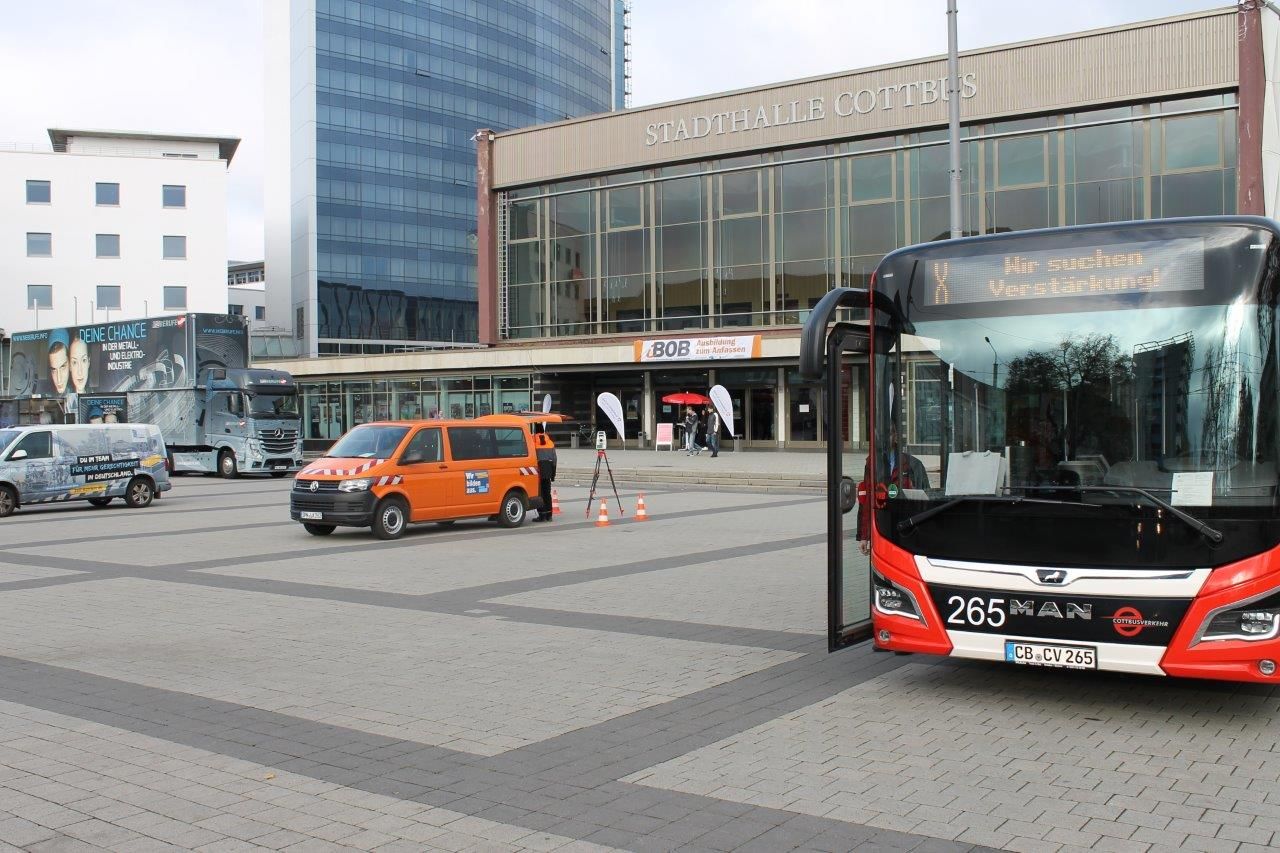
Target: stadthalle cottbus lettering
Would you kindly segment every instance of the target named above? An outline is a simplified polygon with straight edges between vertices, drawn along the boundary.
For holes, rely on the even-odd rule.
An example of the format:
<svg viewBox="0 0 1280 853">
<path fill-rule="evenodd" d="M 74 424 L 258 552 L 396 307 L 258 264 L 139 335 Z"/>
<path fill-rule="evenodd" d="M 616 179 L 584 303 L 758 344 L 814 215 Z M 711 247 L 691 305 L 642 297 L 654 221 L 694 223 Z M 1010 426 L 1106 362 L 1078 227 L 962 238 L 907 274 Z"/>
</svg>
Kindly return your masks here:
<svg viewBox="0 0 1280 853">
<path fill-rule="evenodd" d="M 711 135 L 720 135 L 827 119 L 827 109 L 824 96 L 810 98 L 741 109 L 673 121 L 649 123 L 646 128 L 646 146 L 704 138 Z M 939 100 L 948 101 L 946 77 L 842 92 L 835 97 L 832 107 L 836 116 L 862 115 L 878 110 L 888 110 L 933 104 Z M 970 71 L 961 77 L 961 97 L 968 100 L 977 94 L 976 73 Z"/>
</svg>

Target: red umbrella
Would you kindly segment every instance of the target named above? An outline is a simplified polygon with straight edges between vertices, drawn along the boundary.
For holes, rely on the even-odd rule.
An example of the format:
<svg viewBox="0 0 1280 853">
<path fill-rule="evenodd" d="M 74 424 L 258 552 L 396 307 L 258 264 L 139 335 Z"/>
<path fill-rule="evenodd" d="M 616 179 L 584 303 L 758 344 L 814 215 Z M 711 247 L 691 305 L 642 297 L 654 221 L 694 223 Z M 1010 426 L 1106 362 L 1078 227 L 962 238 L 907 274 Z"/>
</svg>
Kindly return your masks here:
<svg viewBox="0 0 1280 853">
<path fill-rule="evenodd" d="M 685 405 L 697 405 L 708 404 L 712 401 L 707 396 L 691 392 L 677 392 L 665 396 L 661 398 L 662 402 Z"/>
</svg>

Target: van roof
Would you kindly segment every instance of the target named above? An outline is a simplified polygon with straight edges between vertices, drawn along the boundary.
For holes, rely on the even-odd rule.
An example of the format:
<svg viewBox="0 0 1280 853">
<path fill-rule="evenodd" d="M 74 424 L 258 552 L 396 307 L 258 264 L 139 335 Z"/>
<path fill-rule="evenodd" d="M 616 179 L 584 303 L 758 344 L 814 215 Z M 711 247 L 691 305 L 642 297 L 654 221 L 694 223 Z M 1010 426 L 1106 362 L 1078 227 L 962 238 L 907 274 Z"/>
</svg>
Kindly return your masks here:
<svg viewBox="0 0 1280 853">
<path fill-rule="evenodd" d="M 473 426 L 496 425 L 527 427 L 530 419 L 515 415 L 503 414 L 496 414 L 469 419 L 438 418 L 426 419 L 413 419 L 378 421 L 369 422 L 356 426 L 417 426 L 422 425 L 447 426 Z"/>
</svg>

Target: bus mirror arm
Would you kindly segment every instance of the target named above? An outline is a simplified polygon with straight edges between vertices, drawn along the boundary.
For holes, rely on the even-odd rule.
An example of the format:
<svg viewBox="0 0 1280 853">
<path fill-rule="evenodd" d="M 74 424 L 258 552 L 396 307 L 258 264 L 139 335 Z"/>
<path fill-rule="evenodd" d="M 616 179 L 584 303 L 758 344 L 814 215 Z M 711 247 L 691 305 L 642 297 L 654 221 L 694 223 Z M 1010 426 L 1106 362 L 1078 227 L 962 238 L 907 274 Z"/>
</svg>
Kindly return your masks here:
<svg viewBox="0 0 1280 853">
<path fill-rule="evenodd" d="M 878 330 L 895 334 L 899 332 L 912 332 L 913 328 L 896 304 L 883 292 L 858 288 L 838 287 L 828 292 L 811 311 L 802 331 L 799 364 L 799 373 L 807 379 L 817 380 L 824 376 L 829 326 L 838 309 L 844 307 L 872 307 L 889 315 L 897 329 L 876 326 Z M 850 324 L 838 324 L 829 334 L 838 334 L 846 337 L 852 335 L 866 335 L 864 328 Z"/>
</svg>

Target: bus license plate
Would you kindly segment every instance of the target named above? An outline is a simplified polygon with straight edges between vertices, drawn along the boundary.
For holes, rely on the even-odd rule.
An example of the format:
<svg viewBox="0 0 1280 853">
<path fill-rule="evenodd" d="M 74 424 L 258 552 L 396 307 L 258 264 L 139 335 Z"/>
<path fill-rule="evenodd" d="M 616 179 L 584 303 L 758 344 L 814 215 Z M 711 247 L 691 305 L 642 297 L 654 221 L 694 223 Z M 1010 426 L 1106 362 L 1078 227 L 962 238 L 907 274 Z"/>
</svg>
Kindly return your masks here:
<svg viewBox="0 0 1280 853">
<path fill-rule="evenodd" d="M 1014 664 L 1079 669 L 1097 669 L 1096 647 L 1046 644 L 1006 640 L 1005 645 L 1005 660 Z"/>
<path fill-rule="evenodd" d="M 300 517 L 302 521 L 315 521 L 322 520 L 324 513 L 312 511 L 300 511 Z"/>
</svg>

